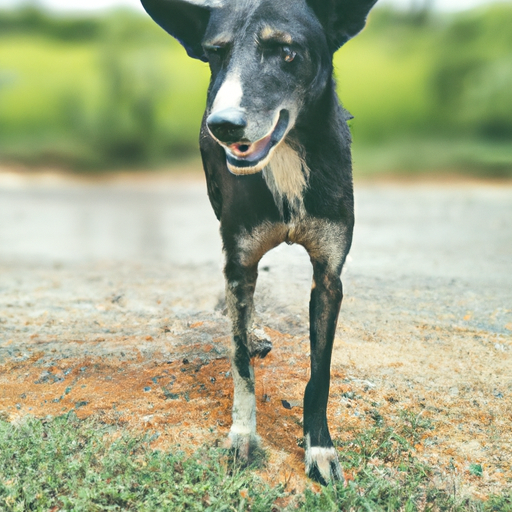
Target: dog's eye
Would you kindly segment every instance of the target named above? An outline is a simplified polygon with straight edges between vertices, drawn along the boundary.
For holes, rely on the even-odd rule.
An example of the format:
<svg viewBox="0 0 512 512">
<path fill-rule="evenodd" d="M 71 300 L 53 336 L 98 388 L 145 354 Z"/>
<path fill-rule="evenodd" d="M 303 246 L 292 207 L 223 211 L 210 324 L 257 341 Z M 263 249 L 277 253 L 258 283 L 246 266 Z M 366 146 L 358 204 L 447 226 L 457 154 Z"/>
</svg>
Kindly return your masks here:
<svg viewBox="0 0 512 512">
<path fill-rule="evenodd" d="M 297 53 L 290 48 L 291 47 L 285 46 L 283 47 L 282 48 L 282 53 L 283 59 L 287 62 L 292 62 L 295 58 Z"/>
<path fill-rule="evenodd" d="M 207 55 L 219 57 L 223 57 L 227 50 L 226 46 L 222 45 L 206 45 L 205 44 L 204 49 L 207 54 Z"/>
</svg>

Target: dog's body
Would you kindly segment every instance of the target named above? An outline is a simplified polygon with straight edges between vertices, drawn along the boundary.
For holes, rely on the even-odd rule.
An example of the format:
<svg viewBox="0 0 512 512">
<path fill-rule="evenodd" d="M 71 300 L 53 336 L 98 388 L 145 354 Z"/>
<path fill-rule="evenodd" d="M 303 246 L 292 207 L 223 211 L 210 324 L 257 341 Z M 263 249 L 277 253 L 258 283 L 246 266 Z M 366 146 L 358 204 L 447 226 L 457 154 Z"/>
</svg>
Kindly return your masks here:
<svg viewBox="0 0 512 512">
<path fill-rule="evenodd" d="M 209 62 L 212 74 L 201 131 L 200 144 L 210 200 L 220 224 L 225 255 L 226 298 L 233 329 L 232 370 L 235 388 L 230 442 L 240 458 L 247 460 L 257 443 L 254 379 L 251 357 L 265 355 L 272 347 L 253 333 L 253 295 L 256 283 L 258 262 L 267 251 L 283 242 L 302 244 L 309 253 L 314 271 L 310 308 L 311 377 L 304 396 L 304 432 L 306 443 L 306 471 L 313 478 L 323 483 L 343 477 L 328 429 L 326 412 L 329 390 L 331 352 L 342 295 L 341 270 L 351 245 L 354 220 L 349 128 L 346 122 L 348 115 L 339 105 L 332 76 L 332 56 L 339 47 L 363 28 L 367 15 L 375 0 L 142 0 L 147 11 L 160 25 L 183 44 L 190 56 Z"/>
</svg>

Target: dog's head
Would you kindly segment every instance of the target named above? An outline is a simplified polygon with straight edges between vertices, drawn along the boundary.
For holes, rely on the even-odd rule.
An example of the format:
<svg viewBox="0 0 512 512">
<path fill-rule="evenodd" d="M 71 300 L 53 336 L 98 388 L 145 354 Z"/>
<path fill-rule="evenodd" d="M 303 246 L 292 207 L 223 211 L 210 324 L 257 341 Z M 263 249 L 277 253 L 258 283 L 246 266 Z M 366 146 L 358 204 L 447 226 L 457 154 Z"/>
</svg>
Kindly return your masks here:
<svg viewBox="0 0 512 512">
<path fill-rule="evenodd" d="M 209 63 L 212 75 L 208 96 L 206 121 L 210 134 L 225 150 L 228 168 L 235 174 L 250 174 L 260 171 L 270 160 L 274 150 L 292 129 L 303 106 L 312 102 L 322 94 L 332 73 L 332 56 L 335 51 L 363 28 L 369 11 L 377 0 L 142 0 L 145 9 L 160 26 L 179 40 L 190 56 Z"/>
</svg>

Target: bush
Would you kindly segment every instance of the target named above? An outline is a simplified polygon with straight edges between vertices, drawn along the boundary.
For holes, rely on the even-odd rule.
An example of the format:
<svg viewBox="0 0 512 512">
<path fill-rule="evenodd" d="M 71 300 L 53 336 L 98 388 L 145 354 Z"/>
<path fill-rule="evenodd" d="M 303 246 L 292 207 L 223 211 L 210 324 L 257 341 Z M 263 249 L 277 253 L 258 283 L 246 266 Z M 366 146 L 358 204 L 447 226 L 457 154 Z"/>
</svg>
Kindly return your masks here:
<svg viewBox="0 0 512 512">
<path fill-rule="evenodd" d="M 209 72 L 206 64 L 188 58 L 183 49 L 148 17 L 131 12 L 115 11 L 102 17 L 70 18 L 53 16 L 32 7 L 0 12 L 0 160 L 36 165 L 47 164 L 76 168 L 142 167 L 156 165 L 198 153 L 198 134 L 205 103 Z M 484 174 L 509 175 L 512 171 L 512 153 L 508 144 L 512 131 L 512 7 L 504 4 L 485 9 L 450 15 L 418 10 L 407 13 L 380 7 L 371 13 L 367 29 L 335 55 L 335 64 L 340 98 L 355 117 L 352 125 L 356 163 L 362 161 L 366 172 L 462 169 Z"/>
</svg>

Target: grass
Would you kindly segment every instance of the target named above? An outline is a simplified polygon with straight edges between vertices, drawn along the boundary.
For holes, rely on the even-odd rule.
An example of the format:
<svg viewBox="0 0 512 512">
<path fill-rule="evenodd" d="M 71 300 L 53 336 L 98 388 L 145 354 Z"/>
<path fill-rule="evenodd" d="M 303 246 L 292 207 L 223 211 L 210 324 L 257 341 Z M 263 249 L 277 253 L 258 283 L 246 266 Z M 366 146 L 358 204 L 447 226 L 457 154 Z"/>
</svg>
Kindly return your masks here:
<svg viewBox="0 0 512 512">
<path fill-rule="evenodd" d="M 15 511 L 36 510 L 72 510 L 245 510 L 250 499 L 252 510 L 268 511 L 281 492 L 280 488 L 271 489 L 262 483 L 249 471 L 232 471 L 220 453 L 212 449 L 199 450 L 191 457 L 186 457 L 183 452 L 164 453 L 150 449 L 151 437 L 135 437 L 119 428 L 99 424 L 93 421 L 80 421 L 73 413 L 50 420 L 29 420 L 17 426 L 2 423 L 0 429 L 1 445 L 0 468 L 0 502 L 3 510 Z"/>
<path fill-rule="evenodd" d="M 120 425 L 106 425 L 95 419 L 81 420 L 72 412 L 63 416 L 44 419 L 25 418 L 14 424 L 0 420 L 0 508 L 7 511 L 108 510 L 274 511 L 285 510 L 322 511 L 350 510 L 359 511 L 432 510 L 461 511 L 512 511 L 512 491 L 493 496 L 486 501 L 479 501 L 460 495 L 450 481 L 444 480 L 415 456 L 414 447 L 433 426 L 419 415 L 403 412 L 399 428 L 391 429 L 378 414 L 374 415 L 375 427 L 354 435 L 353 439 L 339 446 L 341 462 L 346 471 L 348 484 L 321 488 L 308 484 L 304 492 L 297 494 L 281 485 L 269 485 L 255 469 L 242 470 L 233 466 L 228 454 L 220 449 L 202 447 L 189 456 L 179 450 L 158 451 L 150 447 L 158 434 L 137 435 Z M 476 478 L 479 474 L 479 468 L 472 468 Z"/>
</svg>

